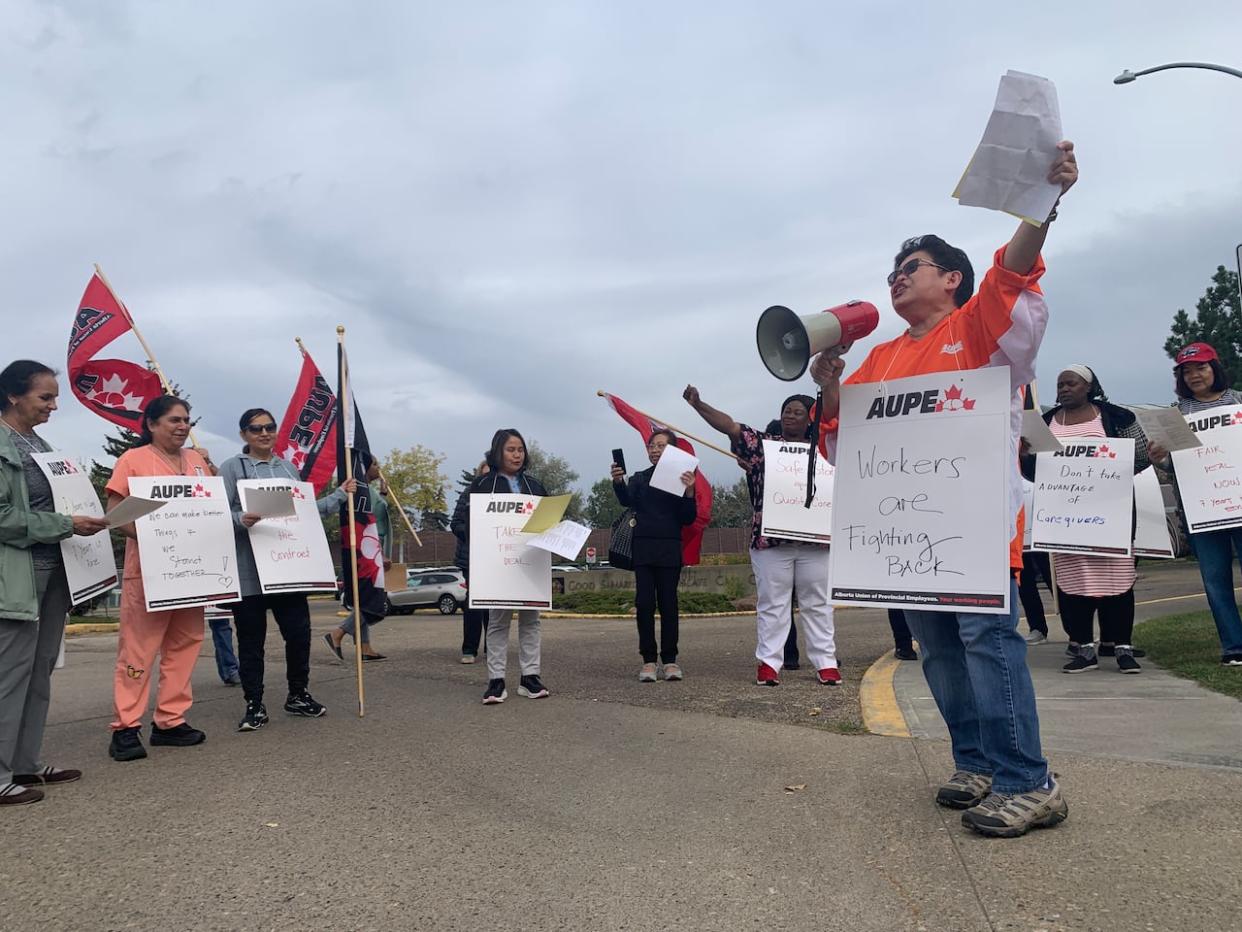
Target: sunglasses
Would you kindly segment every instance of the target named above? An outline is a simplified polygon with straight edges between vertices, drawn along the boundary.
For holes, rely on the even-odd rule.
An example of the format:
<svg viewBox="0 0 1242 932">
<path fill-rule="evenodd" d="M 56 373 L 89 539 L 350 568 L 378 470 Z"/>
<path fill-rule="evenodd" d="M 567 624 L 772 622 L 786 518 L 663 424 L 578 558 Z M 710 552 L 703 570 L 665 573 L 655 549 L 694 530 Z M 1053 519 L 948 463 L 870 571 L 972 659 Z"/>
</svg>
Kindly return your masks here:
<svg viewBox="0 0 1242 932">
<path fill-rule="evenodd" d="M 889 287 L 893 286 L 899 276 L 903 275 L 908 278 L 914 274 L 920 266 L 930 266 L 946 272 L 953 271 L 930 261 L 919 259 L 911 259 L 887 275 L 887 283 Z"/>
<path fill-rule="evenodd" d="M 252 424 L 246 426 L 245 430 L 249 433 L 256 434 L 264 433 L 273 434 L 279 429 L 276 423 L 269 422 L 269 423 L 260 424 L 256 425 Z"/>
</svg>

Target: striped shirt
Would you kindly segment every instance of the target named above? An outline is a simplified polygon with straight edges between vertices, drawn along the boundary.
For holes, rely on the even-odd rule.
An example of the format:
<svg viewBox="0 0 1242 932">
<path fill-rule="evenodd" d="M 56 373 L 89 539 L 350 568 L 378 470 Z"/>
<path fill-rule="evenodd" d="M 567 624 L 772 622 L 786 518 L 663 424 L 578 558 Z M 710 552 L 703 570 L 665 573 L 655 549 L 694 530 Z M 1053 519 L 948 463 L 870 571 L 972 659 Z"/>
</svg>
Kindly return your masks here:
<svg viewBox="0 0 1242 932">
<path fill-rule="evenodd" d="M 1067 593 L 1080 596 L 1103 597 L 1123 594 L 1133 587 L 1136 579 L 1134 558 L 1055 553 L 1053 557 L 1054 574 L 1057 587 Z M 1098 438 L 1106 436 L 1098 410 L 1093 420 L 1080 424 L 1064 425 L 1053 419 L 1049 426 L 1053 434 L 1059 438 L 1089 437 Z"/>
<path fill-rule="evenodd" d="M 1200 401 L 1194 398 L 1179 398 L 1175 403 L 1180 412 L 1184 414 L 1194 414 L 1214 407 L 1230 405 L 1242 405 L 1242 394 L 1230 388 L 1225 390 L 1219 398 L 1211 401 Z"/>
</svg>

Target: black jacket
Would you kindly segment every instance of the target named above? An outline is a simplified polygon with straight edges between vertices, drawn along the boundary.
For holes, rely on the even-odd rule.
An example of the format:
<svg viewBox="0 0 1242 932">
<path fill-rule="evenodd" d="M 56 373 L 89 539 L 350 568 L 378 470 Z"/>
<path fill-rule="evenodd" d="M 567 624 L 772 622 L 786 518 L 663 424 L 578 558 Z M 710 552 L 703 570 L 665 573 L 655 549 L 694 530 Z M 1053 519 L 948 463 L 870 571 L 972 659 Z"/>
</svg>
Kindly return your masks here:
<svg viewBox="0 0 1242 932">
<path fill-rule="evenodd" d="M 693 496 L 675 495 L 659 489 L 651 488 L 650 483 L 655 466 L 632 475 L 627 484 L 613 483 L 613 490 L 620 504 L 633 509 L 636 521 L 633 538 L 633 557 L 635 565 L 682 566 L 682 528 L 693 523 L 696 517 L 696 502 Z"/>
<path fill-rule="evenodd" d="M 1135 439 L 1135 450 L 1134 471 L 1136 475 L 1150 464 L 1147 449 L 1147 441 L 1134 413 L 1129 410 L 1110 403 L 1096 400 L 1092 402 L 1100 411 L 1102 425 L 1106 436 Z M 1035 455 L 1020 456 L 1020 466 L 1023 476 L 1030 481 L 1034 481 L 1035 465 Z M 1055 416 L 1062 410 L 1062 406 L 1057 406 L 1042 415 L 1046 423 L 1051 424 Z"/>
<path fill-rule="evenodd" d="M 464 571 L 469 572 L 469 519 L 470 513 L 469 496 L 476 494 L 510 493 L 509 483 L 496 471 L 475 478 L 468 489 L 459 496 L 449 527 L 457 540 L 454 563 Z M 543 496 L 548 494 L 540 481 L 521 471 L 517 477 L 519 486 L 524 494 Z"/>
</svg>

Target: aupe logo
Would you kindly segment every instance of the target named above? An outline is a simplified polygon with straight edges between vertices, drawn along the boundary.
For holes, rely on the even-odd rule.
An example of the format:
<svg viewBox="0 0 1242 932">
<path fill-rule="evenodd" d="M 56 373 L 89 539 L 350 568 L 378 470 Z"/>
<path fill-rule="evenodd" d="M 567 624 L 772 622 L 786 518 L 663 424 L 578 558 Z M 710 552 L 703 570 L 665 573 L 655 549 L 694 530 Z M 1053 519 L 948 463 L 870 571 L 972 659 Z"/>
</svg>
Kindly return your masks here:
<svg viewBox="0 0 1242 932">
<path fill-rule="evenodd" d="M 1054 453 L 1054 456 L 1101 458 L 1115 459 L 1117 455 L 1116 451 L 1111 448 L 1106 444 L 1101 444 L 1097 447 L 1092 445 L 1082 444 L 1066 444 L 1062 451 Z"/>
<path fill-rule="evenodd" d="M 957 384 L 943 390 L 933 389 L 922 392 L 912 392 L 876 398 L 872 402 L 865 419 L 898 417 L 913 413 L 924 414 L 965 411 L 973 410 L 976 403 L 974 399 L 967 398 Z"/>
<path fill-rule="evenodd" d="M 533 502 L 489 502 L 484 511 L 488 513 L 507 514 L 505 513 L 526 514 L 533 513 L 535 506 Z"/>
<path fill-rule="evenodd" d="M 1189 422 L 1189 426 L 1196 432 L 1221 427 L 1242 425 L 1242 411 L 1235 414 L 1225 412 L 1205 416 Z"/>
<path fill-rule="evenodd" d="M 211 493 L 201 483 L 192 485 L 188 483 L 184 484 L 173 484 L 153 485 L 151 494 L 156 498 L 167 500 L 178 498 L 186 498 L 211 497 Z"/>
</svg>

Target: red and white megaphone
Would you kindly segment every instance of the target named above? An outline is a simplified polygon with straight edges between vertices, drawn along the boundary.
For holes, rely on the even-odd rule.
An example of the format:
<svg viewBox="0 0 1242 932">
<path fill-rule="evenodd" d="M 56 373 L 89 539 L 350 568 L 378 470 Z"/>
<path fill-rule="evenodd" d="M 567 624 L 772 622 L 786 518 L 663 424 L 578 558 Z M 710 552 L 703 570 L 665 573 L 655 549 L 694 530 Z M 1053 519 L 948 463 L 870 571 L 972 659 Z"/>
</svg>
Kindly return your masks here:
<svg viewBox="0 0 1242 932">
<path fill-rule="evenodd" d="M 773 306 L 764 311 L 759 320 L 756 334 L 759 353 L 766 368 L 780 380 L 795 381 L 804 374 L 812 357 L 826 351 L 842 353 L 855 341 L 872 333 L 879 324 L 879 312 L 872 303 L 854 300 L 815 314 L 800 317 L 785 306 Z"/>
</svg>

